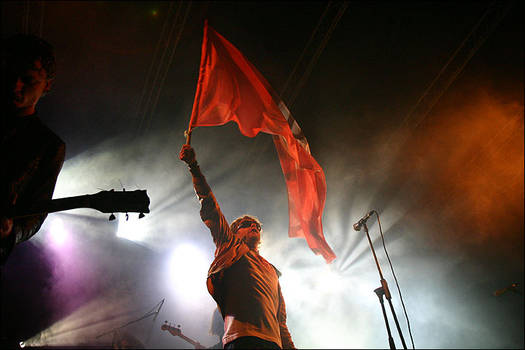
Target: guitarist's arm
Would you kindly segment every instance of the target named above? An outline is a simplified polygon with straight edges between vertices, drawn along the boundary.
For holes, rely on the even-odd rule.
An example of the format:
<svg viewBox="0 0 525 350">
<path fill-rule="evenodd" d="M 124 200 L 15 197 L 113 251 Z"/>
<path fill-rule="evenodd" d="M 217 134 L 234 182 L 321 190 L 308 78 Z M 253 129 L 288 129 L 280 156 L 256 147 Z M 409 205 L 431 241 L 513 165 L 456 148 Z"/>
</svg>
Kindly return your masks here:
<svg viewBox="0 0 525 350">
<path fill-rule="evenodd" d="M 33 203 L 51 199 L 53 194 L 56 182 L 64 161 L 65 155 L 65 144 L 58 138 L 50 145 L 48 145 L 49 149 L 37 160 L 38 164 L 36 169 L 26 171 L 18 180 L 18 181 L 10 186 L 8 185 L 13 193 L 8 197 L 16 199 L 13 203 L 18 207 L 25 207 L 29 206 Z M 4 263 L 14 247 L 16 245 L 30 238 L 37 233 L 47 216 L 47 214 L 42 214 L 13 219 L 11 230 L 2 232 L 2 237 L 0 243 L 0 263 Z M 8 224 L 10 220 L 8 218 L 1 221 Z M 2 214 L 3 217 L 7 217 L 7 214 Z"/>
</svg>

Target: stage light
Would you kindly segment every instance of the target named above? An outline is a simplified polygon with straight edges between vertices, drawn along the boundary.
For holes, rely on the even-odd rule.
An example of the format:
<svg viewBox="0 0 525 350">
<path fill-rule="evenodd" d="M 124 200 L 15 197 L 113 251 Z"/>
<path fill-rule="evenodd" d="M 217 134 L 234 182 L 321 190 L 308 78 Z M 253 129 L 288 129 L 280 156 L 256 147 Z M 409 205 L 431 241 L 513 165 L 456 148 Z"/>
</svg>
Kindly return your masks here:
<svg viewBox="0 0 525 350">
<path fill-rule="evenodd" d="M 117 237 L 124 238 L 133 241 L 139 242 L 144 241 L 147 235 L 146 229 L 147 225 L 146 218 L 139 219 L 136 215 L 128 215 L 120 213 L 118 217 L 118 222 Z"/>
<path fill-rule="evenodd" d="M 23 341 L 19 343 L 20 348 L 24 348 L 25 347 L 25 343 Z"/>
<path fill-rule="evenodd" d="M 169 262 L 169 267 L 168 271 L 169 275 L 170 286 L 179 297 L 187 302 L 200 302 L 204 299 L 210 298 L 207 293 L 205 281 L 206 281 L 207 271 L 210 263 L 203 251 L 193 244 L 189 243 L 184 243 L 177 246 L 171 255 Z"/>
<path fill-rule="evenodd" d="M 68 235 L 68 233 L 64 226 L 64 224 L 61 218 L 55 217 L 52 222 L 49 231 L 52 244 L 58 246 L 62 246 L 66 240 Z"/>
<path fill-rule="evenodd" d="M 317 283 L 317 288 L 321 291 L 328 294 L 337 294 L 343 287 L 344 280 L 342 276 L 330 265 L 322 266 L 322 271 L 319 276 Z"/>
</svg>

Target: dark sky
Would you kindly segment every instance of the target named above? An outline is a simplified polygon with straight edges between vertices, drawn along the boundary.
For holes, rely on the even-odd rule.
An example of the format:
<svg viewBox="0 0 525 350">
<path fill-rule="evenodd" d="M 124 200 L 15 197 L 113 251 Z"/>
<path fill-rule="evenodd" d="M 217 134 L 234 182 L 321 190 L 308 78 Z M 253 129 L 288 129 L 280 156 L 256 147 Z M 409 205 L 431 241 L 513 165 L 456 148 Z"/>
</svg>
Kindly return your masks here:
<svg viewBox="0 0 525 350">
<path fill-rule="evenodd" d="M 146 189 L 151 200 L 151 215 L 131 225 L 141 237 L 116 237 L 123 222 L 108 221 L 106 215 L 86 208 L 51 214 L 38 234 L 15 249 L 3 274 L 3 311 L 8 319 L 3 331 L 10 338 L 38 345 L 110 345 L 111 335 L 98 336 L 143 316 L 164 299 L 158 318 L 149 317 L 122 328 L 150 348 L 185 348 L 189 344 L 159 329 L 164 320 L 181 325 L 183 333 L 209 347 L 218 340 L 208 332 L 214 304 L 205 287 L 206 270 L 213 257 L 213 242 L 200 219 L 189 173 L 177 157 L 189 121 L 198 74 L 204 19 L 243 53 L 281 95 L 308 139 L 312 153 L 325 172 L 328 191 L 323 220 L 325 238 L 338 257 L 330 266 L 311 252 L 304 240 L 287 238 L 287 190 L 270 136 L 243 137 L 233 125 L 195 129 L 192 140 L 199 162 L 228 220 L 248 212 L 257 215 L 264 225 L 262 254 L 283 272 L 281 282 L 288 309 L 288 325 L 298 348 L 386 348 L 388 344 L 384 322 L 374 289 L 379 287 L 379 277 L 366 237 L 351 226 L 372 208 L 379 212 L 384 241 L 400 287 L 416 348 L 523 348 L 523 213 L 523 6 L 518 2 L 453 1 L 281 2 L 30 2 L 2 2 L 2 38 L 21 31 L 40 35 L 56 47 L 57 75 L 54 90 L 39 103 L 39 115 L 67 144 L 66 160 L 53 197 L 59 198 L 112 189 Z M 384 250 L 376 217 L 369 221 L 370 233 L 408 347 L 412 345 L 396 282 Z M 492 293 L 518 282 L 519 286 L 498 296 Z M 402 348 L 393 320 L 389 317 L 396 345 Z M 59 243 L 54 237 L 61 231 L 65 238 Z"/>
</svg>

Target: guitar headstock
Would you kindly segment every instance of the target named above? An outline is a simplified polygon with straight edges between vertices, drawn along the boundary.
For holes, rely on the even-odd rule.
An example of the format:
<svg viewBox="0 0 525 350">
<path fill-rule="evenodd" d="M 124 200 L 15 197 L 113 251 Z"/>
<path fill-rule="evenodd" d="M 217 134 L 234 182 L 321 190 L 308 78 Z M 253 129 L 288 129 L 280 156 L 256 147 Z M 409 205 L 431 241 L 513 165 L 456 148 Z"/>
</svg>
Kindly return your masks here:
<svg viewBox="0 0 525 350">
<path fill-rule="evenodd" d="M 172 335 L 177 336 L 181 336 L 182 332 L 179 324 L 178 327 L 176 327 L 172 326 L 168 321 L 164 321 L 166 322 L 161 326 L 161 329 L 165 331 L 169 331 Z"/>
<path fill-rule="evenodd" d="M 178 336 L 182 338 L 191 344 L 196 348 L 194 349 L 206 349 L 206 347 L 205 347 L 197 341 L 194 340 L 184 335 L 181 330 L 180 325 L 177 325 L 177 327 L 173 327 L 168 321 L 165 321 L 165 322 L 161 327 L 162 330 L 168 331 L 174 336 Z"/>
<path fill-rule="evenodd" d="M 95 194 L 89 196 L 90 205 L 92 208 L 104 213 L 109 213 L 120 212 L 125 213 L 129 212 L 144 213 L 148 213 L 150 212 L 149 208 L 150 200 L 145 190 L 125 191 L 117 191 L 111 190 L 109 191 L 101 191 Z"/>
</svg>

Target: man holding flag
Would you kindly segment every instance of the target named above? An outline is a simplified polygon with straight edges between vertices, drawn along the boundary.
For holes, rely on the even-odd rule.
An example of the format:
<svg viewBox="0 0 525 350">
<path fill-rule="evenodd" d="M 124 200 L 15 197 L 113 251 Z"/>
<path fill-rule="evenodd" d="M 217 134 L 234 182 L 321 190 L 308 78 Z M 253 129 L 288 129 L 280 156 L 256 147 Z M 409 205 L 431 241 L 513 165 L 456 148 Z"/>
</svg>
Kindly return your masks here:
<svg viewBox="0 0 525 350">
<path fill-rule="evenodd" d="M 228 224 L 211 190 L 199 168 L 190 142 L 192 129 L 199 126 L 219 126 L 234 121 L 243 135 L 254 138 L 259 132 L 272 134 L 287 186 L 289 210 L 289 237 L 304 237 L 314 253 L 322 255 L 327 263 L 335 259 L 335 255 L 325 240 L 322 230 L 322 216 L 326 194 L 326 184 L 323 170 L 311 155 L 307 141 L 298 125 L 284 104 L 273 91 L 267 81 L 243 55 L 239 50 L 213 29 L 205 22 L 200 69 L 194 104 L 187 135 L 187 141 L 180 151 L 180 159 L 187 163 L 192 175 L 194 188 L 201 203 L 201 218 L 210 230 L 216 247 L 215 258 L 208 272 L 207 287 L 217 304 L 225 321 L 223 343 L 227 349 L 248 348 L 295 348 L 286 324 L 286 309 L 278 279 L 281 273 L 258 253 L 262 224 L 253 216 L 244 216 Z"/>
<path fill-rule="evenodd" d="M 186 144 L 181 148 L 180 159 L 187 163 L 192 176 L 195 191 L 201 203 L 201 218 L 210 230 L 216 247 L 215 258 L 208 272 L 207 287 L 209 292 L 215 300 L 224 320 L 224 334 L 222 340 L 225 349 L 245 349 L 249 348 L 266 349 L 291 349 L 295 348 L 286 324 L 286 309 L 279 282 L 280 272 L 260 255 L 258 250 L 261 236 L 261 224 L 257 218 L 246 215 L 235 220 L 229 226 L 218 204 L 198 165 L 193 148 Z"/>
</svg>

